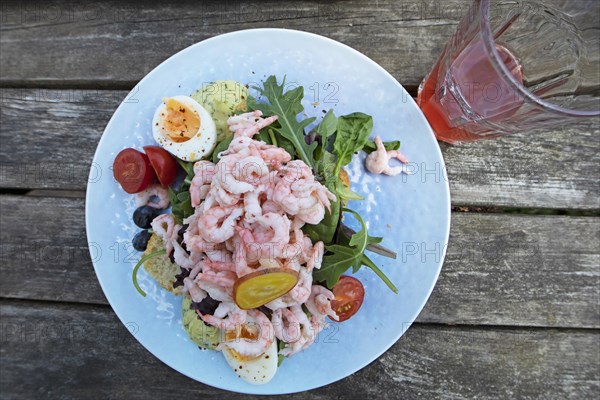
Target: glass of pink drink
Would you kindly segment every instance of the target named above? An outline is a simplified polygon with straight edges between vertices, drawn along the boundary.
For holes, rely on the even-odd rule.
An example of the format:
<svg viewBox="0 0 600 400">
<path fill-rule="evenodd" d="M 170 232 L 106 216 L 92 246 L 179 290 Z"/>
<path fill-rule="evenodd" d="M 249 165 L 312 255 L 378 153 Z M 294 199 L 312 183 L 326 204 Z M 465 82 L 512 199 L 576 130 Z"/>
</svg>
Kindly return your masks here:
<svg viewBox="0 0 600 400">
<path fill-rule="evenodd" d="M 476 0 L 461 22 L 431 71 L 420 85 L 417 101 L 439 140 L 456 144 L 512 133 L 527 132 L 552 126 L 569 124 L 578 119 L 600 116 L 600 0 L 553 0 L 542 6 L 538 1 L 517 0 Z"/>
</svg>

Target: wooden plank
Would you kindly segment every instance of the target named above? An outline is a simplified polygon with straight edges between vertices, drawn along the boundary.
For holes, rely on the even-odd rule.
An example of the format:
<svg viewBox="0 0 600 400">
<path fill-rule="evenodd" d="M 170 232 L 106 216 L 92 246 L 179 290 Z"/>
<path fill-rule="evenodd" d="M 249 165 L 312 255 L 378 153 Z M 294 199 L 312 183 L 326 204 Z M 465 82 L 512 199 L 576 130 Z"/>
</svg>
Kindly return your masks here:
<svg viewBox="0 0 600 400">
<path fill-rule="evenodd" d="M 600 354 L 600 337 L 597 331 L 566 331 L 551 329 L 489 329 L 461 327 L 446 327 L 416 324 L 386 353 L 366 368 L 339 382 L 308 392 L 286 396 L 287 399 L 376 398 L 414 399 L 419 398 L 514 398 L 533 399 L 596 398 L 600 392 L 598 361 Z M 69 305 L 51 306 L 46 303 L 6 302 L 0 307 L 2 318 L 2 358 L 0 379 L 4 399 L 29 399 L 38 397 L 91 399 L 104 398 L 124 398 L 133 399 L 212 398 L 245 399 L 258 397 L 225 392 L 194 381 L 172 370 L 155 358 L 132 337 L 110 309 Z"/>
<path fill-rule="evenodd" d="M 600 258 L 599 240 L 600 226 L 598 218 L 546 217 L 500 214 L 453 213 L 450 243 L 445 264 L 434 292 L 418 321 L 438 323 L 600 328 L 599 292 Z M 31 198 L 27 196 L 0 196 L 1 224 L 0 292 L 6 297 L 16 298 L 106 304 L 89 259 L 85 237 L 83 200 L 68 198 Z M 422 257 L 436 256 L 428 253 L 436 244 L 419 245 L 416 251 L 412 248 L 400 256 L 417 266 Z M 30 278 L 24 283 L 24 274 Z"/>
<path fill-rule="evenodd" d="M 418 172 L 423 180 L 450 179 L 453 205 L 474 205 L 504 207 L 522 207 L 600 209 L 600 188 L 597 177 L 597 168 L 600 163 L 600 118 L 574 124 L 532 137 L 526 135 L 490 140 L 464 146 L 441 145 L 448 170 L 446 175 L 439 166 L 419 166 Z M 92 90 L 0 89 L 2 101 L 0 105 L 0 139 L 2 146 L 0 153 L 0 187 L 7 188 L 85 190 L 89 169 L 97 143 L 112 113 L 126 95 L 126 91 Z"/>
<path fill-rule="evenodd" d="M 368 55 L 389 71 L 402 83 L 413 88 L 418 85 L 453 32 L 459 19 L 468 9 L 471 0 L 450 0 L 441 5 L 433 0 L 385 0 L 370 2 L 356 0 L 330 3 L 292 1 L 250 2 L 227 1 L 195 2 L 183 1 L 174 6 L 158 2 L 141 4 L 122 2 L 103 1 L 90 5 L 48 5 L 43 2 L 23 3 L 17 2 L 3 6 L 0 68 L 3 72 L 0 83 L 13 84 L 17 82 L 33 85 L 100 85 L 112 87 L 132 86 L 155 66 L 176 52 L 199 41 L 220 34 L 243 29 L 267 27 L 295 29 L 317 33 L 345 43 Z"/>
<path fill-rule="evenodd" d="M 0 67 L 3 72 L 0 81 L 2 85 L 57 86 L 131 87 L 155 66 L 176 52 L 199 41 L 224 33 L 244 29 L 268 27 L 295 29 L 317 33 L 350 45 L 375 60 L 407 87 L 414 90 L 432 66 L 460 20 L 469 10 L 472 0 L 447 0 L 443 2 L 432 0 L 380 0 L 376 2 L 361 0 L 329 2 L 273 1 L 267 2 L 209 1 L 201 2 L 181 1 L 174 6 L 164 2 L 143 3 L 102 1 L 84 5 L 38 2 L 11 2 L 2 6 L 0 49 Z M 592 12 L 587 21 L 577 21 L 584 26 L 598 26 Z M 564 7 L 563 0 L 547 0 L 545 4 Z M 499 12 L 508 13 L 508 4 Z"/>
</svg>

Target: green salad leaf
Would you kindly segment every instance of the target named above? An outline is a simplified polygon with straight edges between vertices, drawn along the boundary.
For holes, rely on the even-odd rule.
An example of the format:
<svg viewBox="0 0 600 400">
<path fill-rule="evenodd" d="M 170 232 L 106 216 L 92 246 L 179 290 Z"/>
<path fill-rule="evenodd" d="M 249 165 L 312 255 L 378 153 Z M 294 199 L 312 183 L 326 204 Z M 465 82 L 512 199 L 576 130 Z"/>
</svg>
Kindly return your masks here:
<svg viewBox="0 0 600 400">
<path fill-rule="evenodd" d="M 364 198 L 363 196 L 355 192 L 342 181 L 338 175 L 334 188 L 333 193 L 340 198 L 344 200 L 363 200 Z"/>
<path fill-rule="evenodd" d="M 336 201 L 331 201 L 331 210 L 326 210 L 324 219 L 319 224 L 315 225 L 306 224 L 302 229 L 310 237 L 313 242 L 322 241 L 327 245 L 332 243 L 338 226 L 340 216 L 341 204 L 340 197 L 336 196 Z M 325 150 L 320 160 L 316 164 L 316 178 L 331 191 L 335 194 L 335 188 L 337 180 L 333 174 L 335 166 L 335 156 Z"/>
<path fill-rule="evenodd" d="M 332 108 L 330 109 L 323 118 L 320 123 L 316 126 L 315 131 L 323 139 L 323 143 L 326 143 L 329 137 L 333 135 L 337 129 L 338 119 L 335 115 Z"/>
<path fill-rule="evenodd" d="M 344 116 L 338 117 L 337 132 L 333 146 L 334 152 L 338 158 L 335 169 L 335 175 L 339 174 L 341 167 L 350 163 L 354 154 L 362 149 L 367 142 L 373 128 L 373 121 L 372 117 L 366 114 L 357 112 Z"/>
<path fill-rule="evenodd" d="M 387 142 L 383 142 L 383 144 L 386 150 L 398 150 L 400 147 L 400 141 L 389 141 Z M 369 154 L 374 151 L 376 150 L 376 145 L 374 141 L 372 140 L 368 140 L 366 144 L 364 146 L 362 150 L 366 153 Z"/>
<path fill-rule="evenodd" d="M 213 163 L 216 164 L 219 160 L 218 155 L 222 152 L 228 149 L 228 148 L 230 144 L 233 139 L 233 136 L 229 136 L 223 140 L 219 142 L 218 142 L 213 151 L 212 156 L 211 158 Z M 193 173 L 192 176 L 193 178 Z"/>
<path fill-rule="evenodd" d="M 320 160 L 324 153 L 327 149 L 329 145 L 330 140 L 333 136 L 337 128 L 338 119 L 331 108 L 326 114 L 318 125 L 312 131 L 316 136 L 320 137 L 320 145 L 317 146 L 315 150 L 315 159 Z"/>
<path fill-rule="evenodd" d="M 302 228 L 303 232 L 308 235 L 312 242 L 323 241 L 324 244 L 328 245 L 332 243 L 339 223 L 341 205 L 340 201 L 331 202 L 331 211 L 325 209 L 325 217 L 319 224 L 315 225 L 305 224 Z"/>
<path fill-rule="evenodd" d="M 326 246 L 326 253 L 323 259 L 321 269 L 313 271 L 313 276 L 315 280 L 325 282 L 330 289 L 338 282 L 341 275 L 352 267 L 354 274 L 364 265 L 373 270 L 388 286 L 393 291 L 397 294 L 397 289 L 385 275 L 364 253 L 368 245 L 377 244 L 381 242 L 383 238 L 368 236 L 366 225 L 361 216 L 356 212 L 345 207 L 342 211 L 351 213 L 361 225 L 361 229 L 349 238 L 340 234 L 337 243 Z"/>
<path fill-rule="evenodd" d="M 179 223 L 194 213 L 194 209 L 191 204 L 191 199 L 189 191 L 191 181 L 194 177 L 193 162 L 187 162 L 176 158 L 177 161 L 186 173 L 186 177 L 179 187 L 176 189 L 169 187 L 168 192 L 169 199 L 171 206 L 171 212 Z"/>
<path fill-rule="evenodd" d="M 313 117 L 298 121 L 297 116 L 305 110 L 301 103 L 304 96 L 304 88 L 301 86 L 284 92 L 285 82 L 285 77 L 281 85 L 278 84 L 275 76 L 269 76 L 263 85 L 263 88 L 258 87 L 254 87 L 258 92 L 268 100 L 268 104 L 260 103 L 250 95 L 247 101 L 249 110 L 261 110 L 265 116 L 278 115 L 278 120 L 270 126 L 276 132 L 293 145 L 294 153 L 310 167 L 314 167 L 314 151 L 317 145 L 316 143 L 307 144 L 305 140 L 305 134 L 304 129 L 317 119 Z M 278 146 L 282 147 L 282 143 L 278 143 Z"/>
</svg>

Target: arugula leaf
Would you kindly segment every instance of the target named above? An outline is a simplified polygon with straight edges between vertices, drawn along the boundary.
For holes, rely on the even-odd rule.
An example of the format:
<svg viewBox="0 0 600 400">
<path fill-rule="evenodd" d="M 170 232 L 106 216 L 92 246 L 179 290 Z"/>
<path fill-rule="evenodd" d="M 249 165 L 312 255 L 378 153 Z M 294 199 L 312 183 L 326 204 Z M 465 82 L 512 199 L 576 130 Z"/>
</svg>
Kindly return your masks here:
<svg viewBox="0 0 600 400">
<path fill-rule="evenodd" d="M 263 88 L 253 87 L 270 102 L 267 104 L 260 104 L 251 96 L 248 97 L 247 102 L 249 110 L 253 110 L 260 109 L 265 116 L 278 115 L 278 121 L 270 126 L 284 138 L 291 142 L 298 157 L 304 161 L 310 168 L 314 167 L 314 159 L 313 154 L 317 143 L 307 144 L 305 140 L 305 134 L 304 129 L 317 119 L 314 117 L 308 118 L 299 122 L 297 116 L 305 110 L 301 103 L 304 96 L 304 90 L 302 86 L 284 92 L 285 77 L 281 85 L 278 85 L 275 76 L 271 75 L 267 79 L 263 84 Z"/>
<path fill-rule="evenodd" d="M 281 354 L 278 353 L 285 348 L 286 344 L 284 341 L 277 339 L 277 344 L 278 362 L 277 367 L 280 367 L 283 362 L 285 358 L 286 357 Z"/>
<path fill-rule="evenodd" d="M 361 216 L 356 212 L 345 207 L 342 211 L 352 213 L 361 225 L 361 230 L 354 234 L 348 239 L 341 238 L 340 242 L 326 247 L 327 254 L 323 257 L 322 267 L 312 273 L 315 280 L 325 282 L 330 289 L 337 283 L 341 275 L 351 267 L 355 273 L 363 264 L 363 260 L 364 252 L 369 244 L 375 244 L 381 242 L 382 238 L 369 236 L 367 232 L 366 225 Z"/>
<path fill-rule="evenodd" d="M 334 174 L 336 162 L 335 156 L 328 151 L 324 150 L 321 158 L 317 161 L 315 165 L 316 177 L 319 182 L 328 187 L 328 189 L 333 190 L 336 182 L 335 176 Z"/>
<path fill-rule="evenodd" d="M 269 134 L 272 132 L 268 132 L 264 129 L 260 131 L 259 132 L 255 138 L 256 139 L 264 142 L 268 144 L 271 144 L 276 145 L 276 144 L 273 140 L 275 139 L 273 135 Z"/>
<path fill-rule="evenodd" d="M 295 148 L 293 143 L 289 140 L 284 137 L 282 137 L 279 133 L 275 132 L 274 131 L 274 136 L 276 140 L 277 146 L 286 150 L 289 154 L 293 156 L 295 153 Z"/>
<path fill-rule="evenodd" d="M 317 179 L 323 184 L 340 199 L 347 200 L 362 200 L 364 197 L 351 190 L 341 179 L 338 170 L 338 175 L 335 175 L 335 167 L 336 165 L 335 156 L 326 150 L 323 150 L 323 154 L 316 164 Z"/>
<path fill-rule="evenodd" d="M 383 142 L 384 146 L 386 150 L 398 150 L 400 147 L 401 142 L 399 141 L 390 141 L 386 142 Z M 368 140 L 366 144 L 364 146 L 362 150 L 366 153 L 369 154 L 376 150 L 376 145 L 374 141 L 372 140 Z"/>
<path fill-rule="evenodd" d="M 373 128 L 373 120 L 371 116 L 358 112 L 344 116 L 338 117 L 337 132 L 333 149 L 338 158 L 335 170 L 337 176 L 341 167 L 350 163 L 352 159 L 353 154 L 361 150 L 366 143 Z"/>
<path fill-rule="evenodd" d="M 363 254 L 363 256 L 361 262 L 363 265 L 373 270 L 379 278 L 383 280 L 386 284 L 393 292 L 397 294 L 398 293 L 398 289 L 370 258 Z"/>
</svg>

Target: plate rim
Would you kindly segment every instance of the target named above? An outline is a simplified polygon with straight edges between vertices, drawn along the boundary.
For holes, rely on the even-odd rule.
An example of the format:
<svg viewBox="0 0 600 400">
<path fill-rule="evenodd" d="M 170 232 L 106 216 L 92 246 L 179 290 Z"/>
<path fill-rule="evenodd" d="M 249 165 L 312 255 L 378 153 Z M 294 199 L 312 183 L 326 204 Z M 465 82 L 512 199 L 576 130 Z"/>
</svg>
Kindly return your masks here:
<svg viewBox="0 0 600 400">
<path fill-rule="evenodd" d="M 428 301 L 438 280 L 443 267 L 448 246 L 451 223 L 451 194 L 448 179 L 443 179 L 446 202 L 445 206 L 447 210 L 446 229 L 444 233 L 446 244 L 442 249 L 439 264 L 433 280 L 427 289 L 427 294 L 415 313 L 410 323 L 405 323 L 398 333 L 382 351 L 367 357 L 368 361 L 363 363 L 345 375 L 326 383 L 298 390 L 263 393 L 252 391 L 233 390 L 217 382 L 211 383 L 204 382 L 184 372 L 179 368 L 166 362 L 150 349 L 136 336 L 134 332 L 128 331 L 138 342 L 147 351 L 164 364 L 181 374 L 199 383 L 223 390 L 236 393 L 266 395 L 289 394 L 312 390 L 335 383 L 367 367 L 390 349 L 410 328 Z M 125 97 L 114 111 L 103 132 L 95 150 L 92 165 L 96 164 L 98 151 L 106 139 L 105 135 L 115 122 L 115 116 L 127 99 L 128 95 L 134 91 L 136 86 L 140 85 L 156 72 L 164 68 L 169 61 L 174 58 L 191 51 L 195 48 L 209 42 L 219 39 L 253 33 L 270 33 L 285 32 L 302 36 L 310 40 L 319 40 L 335 46 L 341 46 L 370 64 L 392 80 L 396 88 L 408 93 L 402 84 L 383 67 L 363 53 L 341 42 L 319 34 L 300 30 L 283 28 L 253 28 L 229 32 L 209 37 L 180 50 L 168 57 L 146 74 Z M 89 183 L 94 174 L 94 168 L 91 168 L 88 178 L 88 185 L 86 186 L 85 209 L 86 238 L 95 274 L 107 301 L 121 323 L 126 327 L 126 322 L 120 314 L 114 307 L 106 288 L 98 272 L 92 248 L 89 241 L 90 231 L 90 206 L 91 192 Z M 426 130 L 437 145 L 435 149 L 439 158 L 442 162 L 442 170 L 446 172 L 446 163 L 434 133 L 424 114 L 420 112 L 418 116 L 426 126 Z M 413 106 L 420 110 L 412 96 L 408 95 L 408 103 L 412 102 Z M 258 385 L 255 387 L 267 387 L 268 383 L 264 385 Z"/>
</svg>

